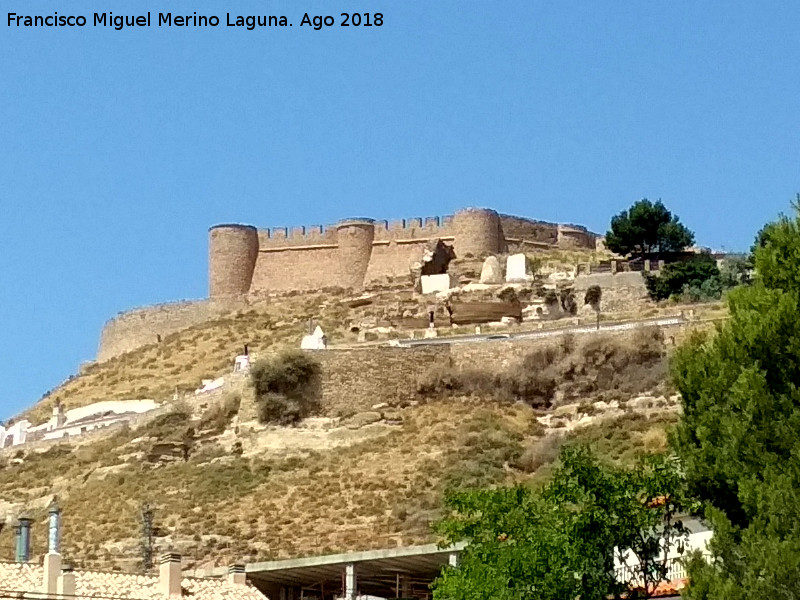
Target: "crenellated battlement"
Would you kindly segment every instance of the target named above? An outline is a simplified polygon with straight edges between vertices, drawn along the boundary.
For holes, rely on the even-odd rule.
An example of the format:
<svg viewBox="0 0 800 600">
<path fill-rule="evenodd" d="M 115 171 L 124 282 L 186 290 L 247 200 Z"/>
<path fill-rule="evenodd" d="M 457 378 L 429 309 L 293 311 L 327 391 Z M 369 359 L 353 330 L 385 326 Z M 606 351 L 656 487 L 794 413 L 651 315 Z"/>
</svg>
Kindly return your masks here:
<svg viewBox="0 0 800 600">
<path fill-rule="evenodd" d="M 359 289 L 369 282 L 385 277 L 394 277 L 408 274 L 410 264 L 420 260 L 424 244 L 438 239 L 451 243 L 458 257 L 478 257 L 512 251 L 559 247 L 594 247 L 595 235 L 578 226 L 542 222 L 498 213 L 486 208 L 468 208 L 446 216 L 413 217 L 399 220 L 347 219 L 331 225 L 280 227 L 261 229 L 239 225 L 221 225 L 210 229 L 209 270 L 211 299 L 236 297 L 254 293 L 339 287 Z"/>
<path fill-rule="evenodd" d="M 378 220 L 372 221 L 375 233 L 374 238 L 376 242 L 408 237 L 444 237 L 452 236 L 453 215 L 440 216 L 418 217 L 396 220 Z M 335 243 L 339 224 L 332 225 L 320 225 L 264 228 L 258 229 L 259 244 L 261 250 L 271 250 L 278 247 L 299 245 L 300 246 Z"/>
<path fill-rule="evenodd" d="M 486 208 L 467 208 L 445 216 L 411 217 L 397 220 L 347 219 L 328 225 L 257 228 L 250 225 L 232 223 L 216 225 L 209 229 L 209 299 L 144 307 L 117 315 L 104 326 L 97 360 L 105 360 L 146 344 L 156 343 L 167 335 L 247 305 L 250 301 L 274 292 L 314 290 L 336 287 L 357 290 L 387 278 L 408 277 L 411 265 L 419 262 L 428 243 L 440 240 L 451 246 L 457 258 L 481 258 L 494 254 L 537 251 L 558 248 L 594 248 L 597 236 L 579 225 L 550 223 L 504 214 Z"/>
</svg>

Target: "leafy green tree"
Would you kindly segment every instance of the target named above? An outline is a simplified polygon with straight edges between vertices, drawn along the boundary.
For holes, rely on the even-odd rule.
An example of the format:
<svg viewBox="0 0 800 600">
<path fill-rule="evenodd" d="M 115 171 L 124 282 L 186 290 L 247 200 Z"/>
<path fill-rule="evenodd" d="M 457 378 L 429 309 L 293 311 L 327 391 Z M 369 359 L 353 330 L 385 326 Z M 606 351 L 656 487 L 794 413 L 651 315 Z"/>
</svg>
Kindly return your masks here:
<svg viewBox="0 0 800 600">
<path fill-rule="evenodd" d="M 691 584 L 687 592 L 690 599 L 800 598 L 800 407 L 800 211 L 793 218 L 783 217 L 760 231 L 755 250 L 756 281 L 751 285 L 737 287 L 726 296 L 731 318 L 711 336 L 697 336 L 679 350 L 673 365 L 674 379 L 682 397 L 683 415 L 672 442 L 684 465 L 689 491 L 705 503 L 705 511 L 715 533 L 710 545 L 713 561 L 694 560 L 690 565 Z"/>
<path fill-rule="evenodd" d="M 722 262 L 720 266 L 720 282 L 723 289 L 728 289 L 737 286 L 751 283 L 753 274 L 753 259 L 752 255 L 743 255 L 728 255 Z"/>
<path fill-rule="evenodd" d="M 597 329 L 599 329 L 600 323 L 600 313 L 601 307 L 600 305 L 602 297 L 602 289 L 597 285 L 593 285 L 588 288 L 584 297 L 584 304 L 589 304 L 596 313 L 596 321 Z"/>
<path fill-rule="evenodd" d="M 612 218 L 610 230 L 606 234 L 606 247 L 613 252 L 623 255 L 635 255 L 681 251 L 694 243 L 694 233 L 680 222 L 678 217 L 669 211 L 660 200 L 654 203 L 646 199 L 642 199 Z"/>
<path fill-rule="evenodd" d="M 683 293 L 685 288 L 700 287 L 707 281 L 712 281 L 714 285 L 719 286 L 720 271 L 714 259 L 708 254 L 702 253 L 697 255 L 690 260 L 666 264 L 657 275 L 644 273 L 646 287 L 650 296 L 654 300 L 663 300 L 675 295 Z"/>
<path fill-rule="evenodd" d="M 562 449 L 561 464 L 550 481 L 541 491 L 522 486 L 456 493 L 448 496 L 446 505 L 453 513 L 436 526 L 448 543 L 467 541 L 456 568 L 446 568 L 434 584 L 434 600 L 519 600 L 531 598 L 559 600 L 577 598 L 584 600 L 606 600 L 610 597 L 649 597 L 657 584 L 665 578 L 667 566 L 660 550 L 677 542 L 687 533 L 675 516 L 679 509 L 680 477 L 669 460 L 659 457 L 630 470 L 603 465 L 583 447 Z M 618 572 L 615 559 L 620 557 L 619 548 L 629 549 L 638 559 L 638 566 L 627 572 Z"/>
</svg>

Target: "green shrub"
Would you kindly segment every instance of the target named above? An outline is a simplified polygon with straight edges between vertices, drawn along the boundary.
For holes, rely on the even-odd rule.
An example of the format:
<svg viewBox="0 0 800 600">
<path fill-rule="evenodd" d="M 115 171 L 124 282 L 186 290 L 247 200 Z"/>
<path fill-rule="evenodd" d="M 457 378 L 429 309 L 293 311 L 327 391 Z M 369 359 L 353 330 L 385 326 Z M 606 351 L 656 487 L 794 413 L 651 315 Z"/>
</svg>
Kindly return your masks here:
<svg viewBox="0 0 800 600">
<path fill-rule="evenodd" d="M 210 430 L 214 433 L 222 433 L 239 411 L 241 398 L 239 394 L 234 393 L 226 396 L 222 401 L 211 406 L 202 416 L 198 428 L 201 430 Z"/>
<path fill-rule="evenodd" d="M 251 370 L 251 377 L 261 422 L 285 425 L 292 424 L 317 412 L 319 408 L 321 365 L 307 354 L 300 351 L 288 351 L 267 359 L 261 360 L 254 364 Z"/>
<path fill-rule="evenodd" d="M 561 306 L 565 313 L 573 315 L 577 314 L 578 306 L 575 297 L 574 289 L 565 289 L 560 291 L 559 297 Z"/>
<path fill-rule="evenodd" d="M 644 273 L 646 287 L 650 296 L 654 300 L 663 300 L 682 294 L 685 288 L 700 288 L 706 282 L 710 280 L 720 281 L 720 271 L 714 259 L 710 254 L 702 253 L 685 262 L 678 262 L 665 265 L 658 275 Z"/>
<path fill-rule="evenodd" d="M 555 461 L 564 442 L 564 436 L 556 434 L 552 434 L 535 441 L 530 447 L 526 447 L 513 466 L 527 473 L 534 473 L 543 466 L 553 463 Z"/>
<path fill-rule="evenodd" d="M 599 285 L 593 285 L 588 288 L 585 293 L 584 298 L 584 304 L 588 304 L 596 311 L 600 311 L 600 304 L 602 296 L 602 290 Z"/>
</svg>

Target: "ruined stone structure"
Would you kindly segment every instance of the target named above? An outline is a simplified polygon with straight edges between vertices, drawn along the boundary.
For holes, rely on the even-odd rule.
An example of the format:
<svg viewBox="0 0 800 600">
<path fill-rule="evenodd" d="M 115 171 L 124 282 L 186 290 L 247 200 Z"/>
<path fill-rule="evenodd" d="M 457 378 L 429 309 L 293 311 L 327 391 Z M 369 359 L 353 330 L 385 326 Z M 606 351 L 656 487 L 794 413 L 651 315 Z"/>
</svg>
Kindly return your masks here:
<svg viewBox="0 0 800 600">
<path fill-rule="evenodd" d="M 453 247 L 456 258 L 482 258 L 489 255 L 561 248 L 581 248 L 594 249 L 597 236 L 580 226 L 555 224 L 501 214 L 489 209 L 464 209 L 451 216 L 419 218 L 390 222 L 362 218 L 345 220 L 331 226 L 260 229 L 249 225 L 227 224 L 212 226 L 209 231 L 209 299 L 175 302 L 139 308 L 119 314 L 105 324 L 101 336 L 97 359 L 104 361 L 148 344 L 156 343 L 168 335 L 240 308 L 251 300 L 272 293 L 337 287 L 358 290 L 389 277 L 409 276 L 412 265 L 420 261 L 426 248 L 439 240 Z"/>
<path fill-rule="evenodd" d="M 411 264 L 419 260 L 427 242 L 442 240 L 453 245 L 456 257 L 482 257 L 492 254 L 551 248 L 594 248 L 596 236 L 580 226 L 566 226 L 503 215 L 488 209 L 466 209 L 447 217 L 430 217 L 391 222 L 368 219 L 348 219 L 329 227 L 257 229 L 248 225 L 219 225 L 211 228 L 209 238 L 209 296 L 212 300 L 281 291 L 339 287 L 357 290 L 383 278 L 408 275 Z"/>
</svg>

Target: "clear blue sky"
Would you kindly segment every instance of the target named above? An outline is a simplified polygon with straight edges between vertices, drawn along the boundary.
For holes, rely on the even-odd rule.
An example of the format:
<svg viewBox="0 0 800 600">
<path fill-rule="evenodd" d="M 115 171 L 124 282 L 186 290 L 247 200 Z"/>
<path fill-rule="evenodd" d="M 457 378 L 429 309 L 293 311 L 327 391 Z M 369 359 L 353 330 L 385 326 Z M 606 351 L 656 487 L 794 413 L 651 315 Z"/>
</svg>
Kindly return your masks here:
<svg viewBox="0 0 800 600">
<path fill-rule="evenodd" d="M 0 382 L 0 418 L 13 416 L 94 356 L 101 325 L 118 311 L 151 303 L 206 295 L 207 227 L 229 221 L 271 226 L 329 223 L 353 215 L 387 218 L 441 215 L 470 204 L 548 220 L 574 222 L 605 232 L 610 217 L 641 197 L 660 198 L 695 231 L 700 244 L 745 250 L 759 226 L 786 209 L 800 188 L 800 43 L 800 14 L 796 2 L 745 3 L 680 1 L 666 2 L 413 1 L 264 1 L 0 2 Z M 224 26 L 212 29 L 8 28 L 7 13 L 82 14 L 104 11 L 137 15 L 147 10 L 219 15 Z M 384 12 L 384 27 L 313 30 L 299 27 L 304 12 L 330 15 L 353 9 Z M 225 14 L 285 14 L 295 26 L 250 31 L 224 27 Z"/>
</svg>

